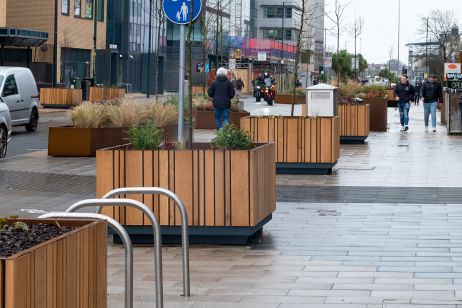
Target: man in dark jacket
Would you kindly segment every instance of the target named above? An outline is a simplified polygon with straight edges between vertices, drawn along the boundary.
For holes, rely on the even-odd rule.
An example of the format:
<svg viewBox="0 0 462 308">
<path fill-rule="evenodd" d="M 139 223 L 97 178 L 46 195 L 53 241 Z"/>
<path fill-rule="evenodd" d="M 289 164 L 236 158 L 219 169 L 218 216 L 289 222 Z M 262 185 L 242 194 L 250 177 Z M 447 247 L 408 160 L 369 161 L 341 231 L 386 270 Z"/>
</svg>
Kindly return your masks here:
<svg viewBox="0 0 462 308">
<path fill-rule="evenodd" d="M 420 95 L 421 99 L 424 104 L 424 114 L 425 128 L 428 132 L 429 116 L 431 112 L 432 118 L 432 124 L 433 132 L 436 132 L 436 111 L 438 103 L 443 104 L 442 91 L 442 87 L 437 81 L 435 75 L 430 75 L 427 81 L 424 82 L 421 88 Z"/>
<path fill-rule="evenodd" d="M 401 131 L 408 131 L 409 115 L 410 104 L 414 99 L 414 87 L 409 83 L 407 75 L 402 75 L 400 79 L 400 83 L 397 84 L 394 89 L 394 94 L 395 98 L 398 103 L 398 108 L 400 113 Z"/>
<path fill-rule="evenodd" d="M 231 100 L 235 95 L 235 91 L 232 83 L 227 77 L 227 70 L 222 67 L 217 70 L 217 74 L 215 79 L 211 85 L 208 90 L 208 94 L 213 100 L 213 106 L 215 110 L 215 114 L 216 126 L 217 130 L 227 125 L 229 121 L 229 114 L 231 106 Z"/>
</svg>

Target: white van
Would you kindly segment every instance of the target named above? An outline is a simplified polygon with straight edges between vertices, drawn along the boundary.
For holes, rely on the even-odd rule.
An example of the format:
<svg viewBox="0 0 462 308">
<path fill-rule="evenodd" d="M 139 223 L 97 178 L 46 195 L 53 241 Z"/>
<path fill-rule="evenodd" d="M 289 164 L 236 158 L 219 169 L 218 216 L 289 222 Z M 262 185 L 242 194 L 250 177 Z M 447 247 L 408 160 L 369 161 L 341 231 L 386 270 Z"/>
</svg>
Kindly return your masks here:
<svg viewBox="0 0 462 308">
<path fill-rule="evenodd" d="M 9 110 L 6 104 L 1 102 L 0 103 L 0 158 L 1 158 L 5 157 L 7 150 L 8 142 L 10 141 L 11 135 L 11 122 Z"/>
<path fill-rule="evenodd" d="M 24 126 L 28 132 L 34 132 L 37 128 L 39 116 L 38 110 L 39 108 L 39 98 L 36 83 L 33 75 L 29 68 L 15 67 L 0 67 L 0 100 L 6 103 L 9 109 L 11 117 L 11 122 L 12 126 Z"/>
</svg>

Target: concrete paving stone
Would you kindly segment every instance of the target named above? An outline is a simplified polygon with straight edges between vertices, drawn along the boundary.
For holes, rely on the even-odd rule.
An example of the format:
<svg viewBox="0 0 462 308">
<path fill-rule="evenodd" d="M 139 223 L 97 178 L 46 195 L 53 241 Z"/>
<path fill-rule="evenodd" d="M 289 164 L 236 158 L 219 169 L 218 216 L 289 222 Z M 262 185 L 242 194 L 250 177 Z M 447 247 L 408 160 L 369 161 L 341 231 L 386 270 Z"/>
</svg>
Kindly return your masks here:
<svg viewBox="0 0 462 308">
<path fill-rule="evenodd" d="M 411 284 L 393 283 L 387 284 L 375 283 L 371 284 L 349 283 L 334 283 L 332 289 L 347 290 L 395 290 L 393 291 L 400 290 L 414 290 L 414 286 Z"/>
<path fill-rule="evenodd" d="M 428 291 L 430 290 L 422 291 L 389 291 L 373 290 L 371 294 L 372 297 L 378 297 L 392 299 L 406 299 L 408 298 L 417 299 L 445 300 L 457 299 L 454 291 Z"/>
<path fill-rule="evenodd" d="M 284 303 L 301 303 L 305 304 L 312 303 L 324 303 L 327 297 L 321 296 L 305 296 L 289 295 L 287 296 L 274 296 L 270 295 L 262 296 L 244 296 L 241 302 L 246 303 Z"/>
</svg>

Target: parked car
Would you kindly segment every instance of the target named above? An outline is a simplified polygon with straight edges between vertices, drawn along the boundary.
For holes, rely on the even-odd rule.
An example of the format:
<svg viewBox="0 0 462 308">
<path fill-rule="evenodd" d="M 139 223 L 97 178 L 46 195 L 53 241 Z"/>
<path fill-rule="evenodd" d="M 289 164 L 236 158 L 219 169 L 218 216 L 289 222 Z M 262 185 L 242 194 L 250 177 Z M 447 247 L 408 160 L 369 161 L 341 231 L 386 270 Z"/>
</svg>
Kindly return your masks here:
<svg viewBox="0 0 462 308">
<path fill-rule="evenodd" d="M 24 126 L 28 132 L 34 132 L 37 128 L 39 116 L 39 98 L 36 83 L 33 74 L 28 68 L 16 67 L 0 67 L 0 78 L 2 79 L 0 82 L 0 98 L 8 106 L 10 113 L 12 126 Z"/>
<path fill-rule="evenodd" d="M 7 150 L 8 144 L 10 140 L 11 136 L 11 120 L 8 106 L 4 103 L 0 101 L 0 158 L 1 158 L 5 157 Z M 0 75 L 0 83 L 2 82 L 2 78 Z"/>
</svg>

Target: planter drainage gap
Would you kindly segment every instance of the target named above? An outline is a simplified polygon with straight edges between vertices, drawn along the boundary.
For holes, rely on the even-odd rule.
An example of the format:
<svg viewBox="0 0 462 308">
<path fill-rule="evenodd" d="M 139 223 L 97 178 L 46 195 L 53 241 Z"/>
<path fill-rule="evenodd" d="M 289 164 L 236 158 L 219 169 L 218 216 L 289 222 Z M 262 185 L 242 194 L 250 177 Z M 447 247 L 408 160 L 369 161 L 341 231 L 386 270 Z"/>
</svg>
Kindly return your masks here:
<svg viewBox="0 0 462 308">
<path fill-rule="evenodd" d="M 107 222 L 110 227 L 121 237 L 125 250 L 125 308 L 133 308 L 133 249 L 132 244 L 130 238 L 128 234 L 125 230 L 123 226 L 113 219 L 104 215 L 100 214 L 90 213 L 71 213 L 58 212 L 54 213 L 50 213 L 39 216 L 40 219 L 59 218 L 87 219 L 92 219 L 101 220 Z"/>
<path fill-rule="evenodd" d="M 125 188 L 119 188 L 111 191 L 104 196 L 103 195 L 103 199 L 107 199 L 124 194 L 161 195 L 165 196 L 173 200 L 180 212 L 182 221 L 181 229 L 182 237 L 182 246 L 183 280 L 183 296 L 190 296 L 190 280 L 189 257 L 189 238 L 188 219 L 188 215 L 185 207 L 182 201 L 176 194 L 169 190 L 163 188 L 157 187 L 127 187 Z M 97 214 L 101 212 L 102 208 L 100 205 L 97 210 Z M 148 209 L 151 216 L 153 213 Z M 111 200 L 117 200 L 116 198 Z"/>
<path fill-rule="evenodd" d="M 156 291 L 156 308 L 163 308 L 163 286 L 162 263 L 162 239 L 160 225 L 157 219 L 151 210 L 144 204 L 138 201 L 129 199 L 86 199 L 88 200 L 83 200 L 76 203 L 67 208 L 65 212 L 68 213 L 74 212 L 79 209 L 92 206 L 90 207 L 98 206 L 98 213 L 95 215 L 101 215 L 99 213 L 102 207 L 107 206 L 124 206 L 133 207 L 138 209 L 145 213 L 151 222 L 153 229 L 154 242 L 155 262 Z"/>
</svg>

